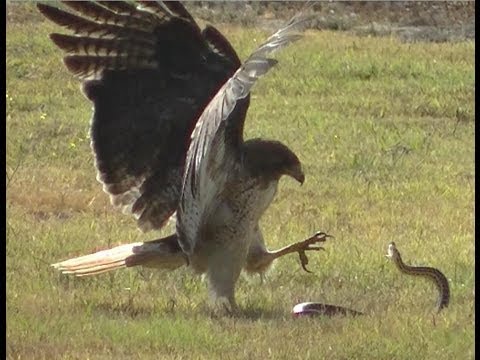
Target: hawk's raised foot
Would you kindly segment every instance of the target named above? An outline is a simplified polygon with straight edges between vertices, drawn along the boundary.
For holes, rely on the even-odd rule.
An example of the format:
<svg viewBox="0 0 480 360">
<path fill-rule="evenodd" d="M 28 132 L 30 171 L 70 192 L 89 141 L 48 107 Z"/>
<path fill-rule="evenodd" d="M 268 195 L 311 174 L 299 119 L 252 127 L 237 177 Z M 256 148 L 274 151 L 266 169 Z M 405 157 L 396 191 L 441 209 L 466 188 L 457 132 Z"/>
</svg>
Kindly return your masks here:
<svg viewBox="0 0 480 360">
<path fill-rule="evenodd" d="M 334 237 L 323 232 L 317 232 L 312 236 L 304 240 L 290 245 L 276 251 L 270 252 L 274 259 L 275 259 L 287 254 L 297 252 L 299 256 L 302 268 L 307 272 L 312 273 L 305 267 L 308 263 L 308 259 L 306 255 L 306 251 L 313 251 L 326 250 L 321 246 L 316 244 L 324 242 L 329 238 L 333 238 Z"/>
<path fill-rule="evenodd" d="M 302 268 L 309 273 L 314 273 L 307 269 L 306 265 L 308 265 L 308 258 L 306 255 L 306 251 L 316 250 L 315 251 L 321 250 L 325 251 L 324 247 L 318 246 L 314 246 L 315 243 L 321 242 L 325 242 L 328 237 L 334 237 L 323 232 L 317 232 L 311 237 L 305 240 L 293 245 L 297 245 L 301 248 L 298 251 L 299 256 Z"/>
</svg>

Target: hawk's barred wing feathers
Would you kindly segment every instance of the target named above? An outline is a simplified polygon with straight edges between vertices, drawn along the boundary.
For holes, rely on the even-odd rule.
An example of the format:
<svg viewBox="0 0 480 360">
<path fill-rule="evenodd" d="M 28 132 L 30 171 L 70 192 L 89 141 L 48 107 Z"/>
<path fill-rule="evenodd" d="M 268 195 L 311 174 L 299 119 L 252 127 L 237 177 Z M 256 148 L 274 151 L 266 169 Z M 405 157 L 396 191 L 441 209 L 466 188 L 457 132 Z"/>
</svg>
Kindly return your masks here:
<svg viewBox="0 0 480 360">
<path fill-rule="evenodd" d="M 207 104 L 223 84 L 240 66 L 238 56 L 225 38 L 211 25 L 202 31 L 181 3 L 172 2 L 140 1 L 140 7 L 128 2 L 108 1 L 95 2 L 75 1 L 65 1 L 64 5 L 77 13 L 73 13 L 45 4 L 37 4 L 38 8 L 48 19 L 70 31 L 71 34 L 51 34 L 52 41 L 66 53 L 64 62 L 69 71 L 82 80 L 84 93 L 93 102 L 94 110 L 91 126 L 92 147 L 98 173 L 97 177 L 111 197 L 112 203 L 127 213 L 132 213 L 143 230 L 160 229 L 177 208 L 181 190 L 183 170 L 191 133 L 198 118 Z"/>
</svg>

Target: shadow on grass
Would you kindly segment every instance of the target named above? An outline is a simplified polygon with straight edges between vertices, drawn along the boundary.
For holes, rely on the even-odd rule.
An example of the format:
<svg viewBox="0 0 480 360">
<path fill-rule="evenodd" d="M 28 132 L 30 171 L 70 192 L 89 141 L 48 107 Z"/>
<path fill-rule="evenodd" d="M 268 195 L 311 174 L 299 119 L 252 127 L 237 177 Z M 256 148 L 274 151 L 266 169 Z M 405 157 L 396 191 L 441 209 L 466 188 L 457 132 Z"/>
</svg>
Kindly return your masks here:
<svg viewBox="0 0 480 360">
<path fill-rule="evenodd" d="M 309 311 L 306 309 L 301 313 L 296 314 L 283 308 L 267 308 L 249 305 L 241 308 L 236 314 L 230 314 L 226 312 L 215 312 L 212 308 L 205 304 L 201 305 L 195 309 L 180 311 L 176 309 L 174 302 L 169 302 L 162 305 L 146 305 L 134 304 L 129 302 L 114 304 L 108 302 L 104 302 L 93 306 L 94 313 L 110 317 L 127 317 L 133 319 L 145 319 L 155 315 L 162 315 L 169 316 L 173 315 L 192 316 L 197 316 L 203 313 L 204 315 L 213 319 L 230 318 L 255 321 L 260 320 L 273 320 L 304 317 L 319 317 L 328 318 L 332 317 L 353 316 L 363 315 L 363 313 L 350 309 L 339 306 L 333 305 L 318 304 L 316 311 Z"/>
<path fill-rule="evenodd" d="M 102 315 L 109 317 L 127 317 L 133 319 L 145 319 L 159 313 L 159 312 L 171 314 L 173 312 L 166 307 L 167 306 L 158 308 L 157 306 L 151 305 L 143 305 L 128 303 L 124 303 L 114 304 L 107 302 L 102 302 L 104 303 L 99 303 L 93 306 L 93 311 L 95 314 Z"/>
<path fill-rule="evenodd" d="M 274 308 L 266 309 L 262 307 L 256 306 L 249 306 L 244 308 L 241 307 L 239 311 L 235 316 L 236 318 L 255 321 L 259 320 L 270 319 L 279 319 L 286 318 L 289 314 L 284 310 L 286 309 Z"/>
<path fill-rule="evenodd" d="M 261 307 L 249 306 L 244 308 L 240 307 L 239 313 L 231 314 L 220 312 L 216 312 L 206 304 L 199 304 L 199 306 L 190 310 L 186 309 L 178 310 L 173 302 L 169 302 L 161 305 L 147 305 L 135 304 L 130 302 L 126 302 L 114 304 L 110 302 L 102 302 L 92 306 L 93 313 L 109 317 L 127 317 L 133 319 L 144 319 L 156 315 L 163 315 L 167 316 L 176 315 L 180 315 L 185 317 L 196 316 L 202 314 L 213 319 L 227 317 L 231 318 L 248 320 L 281 319 L 291 316 L 285 309 L 275 308 L 277 309 L 266 309 Z"/>
</svg>

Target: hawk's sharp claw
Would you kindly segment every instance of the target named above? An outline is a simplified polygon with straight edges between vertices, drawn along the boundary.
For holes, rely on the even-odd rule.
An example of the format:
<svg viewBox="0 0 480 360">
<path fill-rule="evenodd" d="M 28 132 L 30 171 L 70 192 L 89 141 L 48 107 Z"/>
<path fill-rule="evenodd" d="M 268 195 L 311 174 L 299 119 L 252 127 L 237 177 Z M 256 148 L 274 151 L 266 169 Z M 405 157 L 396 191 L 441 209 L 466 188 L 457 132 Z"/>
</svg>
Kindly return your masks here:
<svg viewBox="0 0 480 360">
<path fill-rule="evenodd" d="M 307 272 L 309 273 L 313 273 L 313 272 L 307 269 L 306 266 L 308 263 L 308 259 L 305 253 L 305 251 L 298 251 L 301 263 L 302 268 Z"/>
<path fill-rule="evenodd" d="M 326 251 L 325 248 L 324 248 L 320 246 L 314 247 L 316 246 L 310 246 L 305 249 L 306 250 L 317 250 L 315 251 L 321 250 Z"/>
<path fill-rule="evenodd" d="M 321 250 L 326 251 L 323 247 L 317 244 L 321 242 L 325 242 L 329 238 L 333 238 L 333 236 L 319 231 L 309 238 L 301 242 L 296 244 L 298 246 L 297 249 L 300 248 L 297 252 L 298 252 L 300 259 L 302 268 L 309 273 L 314 273 L 306 268 L 306 266 L 308 263 L 308 259 L 306 255 L 306 251 L 310 251 L 313 250 L 317 251 Z"/>
<path fill-rule="evenodd" d="M 315 240 L 323 242 L 327 240 L 327 238 L 334 238 L 334 236 L 327 234 L 324 232 L 318 232 L 316 233 L 308 240 L 313 239 L 317 239 Z"/>
<path fill-rule="evenodd" d="M 305 269 L 303 270 L 309 273 L 313 273 L 313 272 L 307 269 L 305 265 L 302 264 L 302 268 Z"/>
</svg>

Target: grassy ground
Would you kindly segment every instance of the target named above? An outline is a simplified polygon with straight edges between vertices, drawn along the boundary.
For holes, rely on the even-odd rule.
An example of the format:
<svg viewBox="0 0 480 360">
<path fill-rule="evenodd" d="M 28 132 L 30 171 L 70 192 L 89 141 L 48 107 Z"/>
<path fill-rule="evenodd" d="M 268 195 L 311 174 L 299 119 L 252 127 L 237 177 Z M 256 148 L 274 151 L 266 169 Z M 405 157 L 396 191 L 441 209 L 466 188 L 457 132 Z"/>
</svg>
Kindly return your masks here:
<svg viewBox="0 0 480 360">
<path fill-rule="evenodd" d="M 474 43 L 404 44 L 392 38 L 361 38 L 337 32 L 309 32 L 304 40 L 281 53 L 279 66 L 260 82 L 254 91 L 246 127 L 247 137 L 262 136 L 281 140 L 295 151 L 304 164 L 307 179 L 302 188 L 289 179 L 283 180 L 277 198 L 263 219 L 263 228 L 270 249 L 307 237 L 315 230 L 324 230 L 336 237 L 326 245 L 327 252 L 310 255 L 312 275 L 301 271 L 296 255 L 281 259 L 270 272 L 266 283 L 260 287 L 258 278 L 241 278 L 236 296 L 245 313 L 240 318 L 217 318 L 209 315 L 205 284 L 187 272 L 163 273 L 133 269 L 89 279 L 74 279 L 59 275 L 48 266 L 52 262 L 114 244 L 153 239 L 159 234 L 140 234 L 133 220 L 113 210 L 95 178 L 88 133 L 91 106 L 79 91 L 79 83 L 70 76 L 60 62 L 61 53 L 49 42 L 48 33 L 59 29 L 41 20 L 27 5 L 25 15 L 7 24 L 7 92 L 6 96 L 7 172 L 7 357 L 13 359 L 107 359 L 111 358 L 224 359 L 472 359 L 474 355 Z M 434 315 L 436 288 L 422 280 L 403 276 L 383 256 L 389 241 L 395 241 L 407 263 L 439 267 L 448 277 L 452 293 L 451 306 L 439 315 Z M 363 317 L 292 319 L 290 309 L 300 301 L 318 301 L 350 307 L 366 313 Z M 259 30 L 221 27 L 243 59 L 267 34 Z"/>
</svg>

